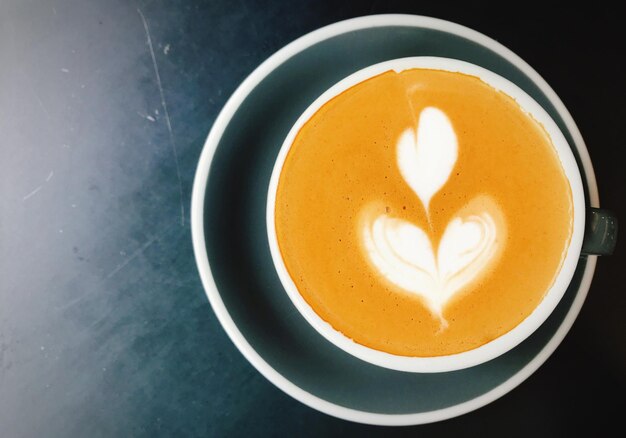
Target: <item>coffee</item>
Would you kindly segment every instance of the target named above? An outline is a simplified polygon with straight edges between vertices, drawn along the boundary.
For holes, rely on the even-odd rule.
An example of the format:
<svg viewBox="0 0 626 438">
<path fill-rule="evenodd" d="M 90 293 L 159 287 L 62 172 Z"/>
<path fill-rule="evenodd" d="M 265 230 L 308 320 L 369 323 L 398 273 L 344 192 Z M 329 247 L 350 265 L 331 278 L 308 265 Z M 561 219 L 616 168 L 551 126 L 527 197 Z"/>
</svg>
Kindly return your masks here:
<svg viewBox="0 0 626 438">
<path fill-rule="evenodd" d="M 373 349 L 402 356 L 429 357 L 458 353 L 474 349 L 512 330 L 538 306 L 558 275 L 572 235 L 573 217 L 572 191 L 552 143 L 544 128 L 520 108 L 516 101 L 474 76 L 432 69 L 412 69 L 399 72 L 389 71 L 354 85 L 324 104 L 300 129 L 287 155 L 278 182 L 274 214 L 276 237 L 284 265 L 302 297 L 323 320 L 355 342 Z"/>
</svg>

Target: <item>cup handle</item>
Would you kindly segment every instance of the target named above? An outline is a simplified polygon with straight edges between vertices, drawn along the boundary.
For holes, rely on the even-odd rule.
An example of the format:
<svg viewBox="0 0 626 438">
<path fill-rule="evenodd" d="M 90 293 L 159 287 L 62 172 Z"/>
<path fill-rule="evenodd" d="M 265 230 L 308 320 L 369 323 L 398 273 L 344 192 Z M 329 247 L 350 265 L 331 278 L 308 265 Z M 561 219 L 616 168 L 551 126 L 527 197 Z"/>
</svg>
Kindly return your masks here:
<svg viewBox="0 0 626 438">
<path fill-rule="evenodd" d="M 618 229 L 618 222 L 616 216 L 609 210 L 597 208 L 588 208 L 586 216 L 586 226 L 582 249 L 582 255 L 612 255 L 616 244 Z"/>
</svg>

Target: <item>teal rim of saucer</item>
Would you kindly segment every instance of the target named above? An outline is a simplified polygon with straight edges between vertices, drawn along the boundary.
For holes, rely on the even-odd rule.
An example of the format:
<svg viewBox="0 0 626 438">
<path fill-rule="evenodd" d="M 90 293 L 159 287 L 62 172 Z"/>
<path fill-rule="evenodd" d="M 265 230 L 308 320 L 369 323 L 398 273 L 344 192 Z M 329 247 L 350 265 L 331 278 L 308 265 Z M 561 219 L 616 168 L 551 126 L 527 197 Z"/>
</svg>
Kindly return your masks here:
<svg viewBox="0 0 626 438">
<path fill-rule="evenodd" d="M 319 29 L 292 42 L 266 60 L 235 91 L 214 123 L 201 155 L 194 182 L 191 213 L 194 252 L 205 291 L 222 326 L 245 357 L 269 380 L 289 395 L 315 409 L 340 418 L 364 423 L 384 425 L 403 425 L 433 422 L 470 412 L 504 395 L 532 374 L 553 352 L 569 330 L 581 308 L 589 288 L 595 267 L 596 256 L 581 257 L 571 284 L 555 311 L 537 331 L 513 350 L 491 361 L 466 370 L 432 374 L 407 373 L 374 366 L 345 353 L 320 336 L 293 307 L 274 270 L 266 234 L 265 209 L 269 179 L 279 149 L 291 126 L 311 102 L 339 80 L 364 67 L 386 60 L 411 56 L 437 56 L 460 59 L 485 67 L 516 83 L 544 107 L 562 130 L 576 157 L 585 185 L 586 206 L 599 207 L 599 202 L 594 173 L 585 144 L 572 118 L 556 94 L 536 72 L 512 52 L 490 38 L 460 25 L 428 17 L 405 15 L 377 15 L 347 20 Z"/>
</svg>

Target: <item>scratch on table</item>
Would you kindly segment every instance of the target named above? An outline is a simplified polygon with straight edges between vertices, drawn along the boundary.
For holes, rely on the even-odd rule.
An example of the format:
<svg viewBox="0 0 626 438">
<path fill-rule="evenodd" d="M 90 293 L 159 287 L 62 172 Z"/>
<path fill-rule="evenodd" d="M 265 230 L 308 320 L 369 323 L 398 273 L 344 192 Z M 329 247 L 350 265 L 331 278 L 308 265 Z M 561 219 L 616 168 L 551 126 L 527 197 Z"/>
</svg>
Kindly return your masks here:
<svg viewBox="0 0 626 438">
<path fill-rule="evenodd" d="M 154 122 L 157 120 L 154 117 L 148 114 L 140 113 L 142 112 L 137 111 L 137 114 L 141 117 L 146 119 L 152 122 Z"/>
<path fill-rule="evenodd" d="M 25 201 L 33 196 L 37 193 L 42 189 L 42 187 L 41 185 L 37 187 L 29 193 L 23 197 L 23 201 Z"/>
<path fill-rule="evenodd" d="M 45 183 L 36 187 L 36 188 L 26 195 L 24 196 L 22 200 L 25 201 L 36 194 L 37 193 L 42 189 L 45 184 L 51 180 L 54 174 L 54 170 L 51 170 L 45 180 Z"/>
<path fill-rule="evenodd" d="M 108 280 L 116 275 L 127 266 L 135 259 L 139 256 L 149 247 L 155 242 L 165 235 L 175 224 L 169 224 L 163 231 L 159 232 L 145 242 L 127 258 L 120 264 L 106 275 L 104 280 Z M 62 311 L 69 308 L 80 302 L 85 298 L 85 294 L 81 294 L 81 295 L 55 309 Z M 121 250 L 119 254 L 123 254 Z"/>
<path fill-rule="evenodd" d="M 150 246 L 161 237 L 161 234 L 157 234 L 144 243 L 142 246 L 135 251 L 125 260 L 114 269 L 106 275 L 106 280 L 111 278 L 118 273 L 124 268 L 132 261 L 140 255 Z"/>
<path fill-rule="evenodd" d="M 170 224 L 161 231 L 157 233 L 140 246 L 139 248 L 132 253 L 120 264 L 114 269 L 106 275 L 105 279 L 109 279 L 118 273 L 141 254 L 156 241 L 165 235 L 175 224 Z M 120 251 L 120 255 L 124 254 L 125 256 L 126 252 L 124 251 Z"/>
<path fill-rule="evenodd" d="M 145 242 L 127 258 L 120 264 L 106 275 L 104 280 L 108 280 L 116 275 L 138 257 L 149 247 L 155 242 L 165 235 L 175 224 L 171 224 L 163 230 L 155 235 Z M 81 295 L 55 309 L 62 311 L 69 308 L 80 302 L 85 298 L 85 294 L 81 294 Z M 123 253 L 120 250 L 120 255 Z"/>
<path fill-rule="evenodd" d="M 33 93 L 39 105 L 44 112 L 48 118 L 51 118 L 51 115 L 45 106 L 43 102 L 36 91 L 35 92 L 34 88 L 30 88 Z"/>
<path fill-rule="evenodd" d="M 138 7 L 137 11 L 141 18 L 143 24 L 152 61 L 155 75 L 160 95 L 161 103 L 164 112 L 165 120 L 169 135 L 169 139 L 174 159 L 177 174 L 179 191 L 181 222 L 181 226 L 184 227 L 185 219 L 185 214 L 183 196 L 182 182 L 179 162 L 177 150 L 166 102 L 154 51 L 151 37 L 148 25 L 144 15 Z"/>
</svg>

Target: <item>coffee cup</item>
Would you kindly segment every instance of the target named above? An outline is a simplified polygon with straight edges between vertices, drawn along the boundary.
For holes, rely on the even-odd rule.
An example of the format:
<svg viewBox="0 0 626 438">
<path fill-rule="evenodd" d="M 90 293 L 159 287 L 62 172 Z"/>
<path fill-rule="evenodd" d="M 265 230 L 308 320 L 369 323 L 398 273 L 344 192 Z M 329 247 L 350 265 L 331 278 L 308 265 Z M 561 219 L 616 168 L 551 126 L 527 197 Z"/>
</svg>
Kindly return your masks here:
<svg viewBox="0 0 626 438">
<path fill-rule="evenodd" d="M 580 256 L 611 254 L 615 244 L 618 222 L 610 211 L 587 207 L 580 171 L 565 137 L 546 111 L 517 85 L 482 67 L 450 58 L 414 57 L 388 61 L 362 69 L 336 84 L 314 101 L 294 124 L 283 143 L 270 180 L 267 205 L 267 230 L 272 258 L 281 283 L 296 308 L 315 330 L 338 348 L 369 363 L 396 370 L 423 373 L 453 371 L 481 364 L 511 350 L 534 332 L 554 310 L 570 284 Z"/>
</svg>

